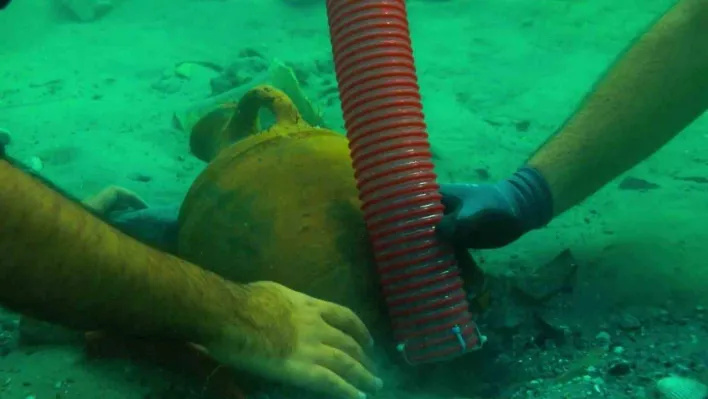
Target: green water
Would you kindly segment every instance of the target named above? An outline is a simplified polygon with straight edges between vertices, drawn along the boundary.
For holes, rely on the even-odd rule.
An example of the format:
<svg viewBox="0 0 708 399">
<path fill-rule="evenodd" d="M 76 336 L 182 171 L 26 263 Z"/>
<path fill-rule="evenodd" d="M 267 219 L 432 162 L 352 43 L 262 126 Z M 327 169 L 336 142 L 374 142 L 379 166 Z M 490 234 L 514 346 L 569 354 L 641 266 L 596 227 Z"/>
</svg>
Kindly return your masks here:
<svg viewBox="0 0 708 399">
<path fill-rule="evenodd" d="M 338 99 L 323 1 L 244 0 L 115 0 L 105 9 L 89 0 L 82 1 L 17 0 L 0 15 L 0 127 L 13 137 L 8 152 L 78 198 L 87 197 L 112 184 L 132 190 L 154 207 L 178 204 L 204 165 L 188 152 L 188 134 L 175 127 L 174 117 L 220 91 L 267 80 L 275 62 L 292 69 L 304 93 L 321 112 L 322 124 L 338 132 L 345 131 Z M 619 54 L 674 2 L 665 0 L 527 0 L 412 0 L 407 2 L 421 93 L 440 182 L 496 181 L 507 177 L 556 131 Z M 701 118 L 660 151 L 542 229 L 505 248 L 473 254 L 491 275 L 529 274 L 569 248 L 581 266 L 575 292 L 580 298 L 597 298 L 610 309 L 631 305 L 690 309 L 704 305 L 708 288 L 706 195 L 708 191 L 707 119 Z M 147 398 L 146 392 L 164 392 L 164 398 L 180 397 L 165 387 L 170 378 L 151 368 L 110 361 L 87 364 L 75 347 L 61 344 L 30 349 L 14 348 L 0 360 L 0 398 Z M 10 342 L 17 316 L 9 313 L 4 318 Z M 620 186 L 626 178 L 641 179 L 641 187 Z M 223 68 L 233 73 L 229 82 L 223 83 Z M 40 333 L 40 341 L 54 335 L 52 331 Z M 705 329 L 694 333 L 707 340 Z M 394 392 L 392 397 L 410 395 Z"/>
</svg>

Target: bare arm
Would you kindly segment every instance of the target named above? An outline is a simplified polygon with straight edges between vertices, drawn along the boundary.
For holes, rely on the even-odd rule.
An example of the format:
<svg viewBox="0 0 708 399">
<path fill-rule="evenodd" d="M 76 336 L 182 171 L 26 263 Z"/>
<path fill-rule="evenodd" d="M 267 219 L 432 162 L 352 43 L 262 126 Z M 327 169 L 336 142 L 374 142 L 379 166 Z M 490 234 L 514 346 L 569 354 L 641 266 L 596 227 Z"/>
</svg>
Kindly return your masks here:
<svg viewBox="0 0 708 399">
<path fill-rule="evenodd" d="M 655 152 L 702 114 L 708 107 L 708 0 L 683 0 L 676 5 L 633 45 L 611 69 L 557 135 L 548 142 L 529 160 L 529 164 L 539 170 L 549 183 L 554 199 L 554 214 L 559 214 L 588 197 L 608 182 Z"/>
<path fill-rule="evenodd" d="M 80 329 L 104 329 L 138 335 L 160 335 L 201 343 L 220 331 L 214 331 L 224 313 L 222 306 L 228 306 L 231 317 L 247 304 L 247 287 L 227 284 L 219 277 L 177 258 L 150 248 L 120 233 L 75 203 L 52 190 L 38 180 L 20 171 L 5 160 L 0 161 L 0 304 L 54 322 Z M 241 310 L 245 330 L 249 325 L 247 309 Z"/>
<path fill-rule="evenodd" d="M 365 397 L 362 392 L 375 392 L 382 384 L 372 373 L 372 367 L 362 348 L 371 341 L 369 332 L 358 317 L 349 309 L 304 295 L 272 282 L 257 282 L 246 285 L 228 282 L 212 273 L 132 239 L 102 221 L 81 205 L 61 195 L 36 178 L 24 173 L 5 159 L 0 159 L 0 304 L 45 320 L 80 329 L 103 329 L 123 334 L 164 337 L 201 344 L 217 360 L 227 365 L 240 367 L 263 376 L 325 393 L 329 396 L 355 399 Z"/>
</svg>

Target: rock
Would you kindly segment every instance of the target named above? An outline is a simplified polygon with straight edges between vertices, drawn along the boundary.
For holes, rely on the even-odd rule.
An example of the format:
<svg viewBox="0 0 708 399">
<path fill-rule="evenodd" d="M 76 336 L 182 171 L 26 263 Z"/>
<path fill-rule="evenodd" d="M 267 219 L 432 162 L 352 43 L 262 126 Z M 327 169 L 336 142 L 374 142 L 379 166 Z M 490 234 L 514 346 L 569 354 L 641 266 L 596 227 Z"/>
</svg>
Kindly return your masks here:
<svg viewBox="0 0 708 399">
<path fill-rule="evenodd" d="M 618 359 L 612 362 L 611 362 L 608 368 L 608 374 L 615 376 L 621 376 L 626 375 L 630 373 L 632 368 L 631 364 L 627 361 L 622 359 Z"/>
<path fill-rule="evenodd" d="M 142 173 L 137 172 L 129 175 L 128 178 L 132 180 L 140 182 L 145 183 L 152 181 L 154 179 L 150 176 Z"/>
<path fill-rule="evenodd" d="M 61 0 L 61 5 L 75 18 L 81 22 L 89 22 L 94 21 L 102 17 L 113 9 L 114 4 L 114 0 Z"/>
<path fill-rule="evenodd" d="M 44 167 L 44 164 L 41 158 L 37 156 L 32 156 L 28 159 L 27 164 L 28 168 L 32 171 L 36 173 L 38 173 L 42 171 Z"/>
<path fill-rule="evenodd" d="M 180 78 L 188 80 L 203 76 L 205 81 L 207 81 L 223 72 L 224 68 L 215 63 L 207 61 L 184 61 L 176 64 L 173 70 L 174 75 Z"/>
<path fill-rule="evenodd" d="M 578 265 L 570 250 L 566 249 L 550 262 L 536 270 L 533 274 L 516 282 L 515 287 L 517 291 L 528 301 L 537 304 L 541 304 L 557 294 L 572 287 L 577 271 Z"/>
<path fill-rule="evenodd" d="M 0 148 L 8 145 L 12 143 L 12 137 L 9 131 L 5 129 L 1 128 L 0 129 Z"/>
<path fill-rule="evenodd" d="M 534 313 L 534 318 L 540 334 L 535 339 L 551 340 L 557 344 L 565 343 L 573 335 L 573 331 L 559 312 L 548 310 Z"/>
<path fill-rule="evenodd" d="M 619 187 L 620 190 L 640 191 L 643 192 L 650 190 L 656 189 L 660 187 L 659 185 L 643 179 L 629 176 L 625 178 L 620 182 Z"/>
<path fill-rule="evenodd" d="M 249 48 L 241 51 L 237 60 L 229 65 L 221 71 L 221 74 L 211 79 L 211 83 L 212 95 L 216 95 L 221 94 L 240 86 L 250 83 L 253 79 L 266 72 L 269 68 L 269 64 L 267 60 L 261 53 L 254 49 Z"/>
<path fill-rule="evenodd" d="M 671 376 L 660 379 L 657 383 L 657 389 L 662 399 L 705 399 L 708 395 L 708 386 L 700 382 L 693 379 L 677 376 Z"/>
<path fill-rule="evenodd" d="M 183 81 L 179 78 L 175 76 L 170 76 L 168 77 L 163 77 L 151 85 L 151 88 L 163 94 L 173 94 L 178 92 L 182 89 Z"/>
<path fill-rule="evenodd" d="M 611 342 L 611 338 L 610 334 L 604 331 L 600 331 L 595 337 L 595 340 L 603 344 L 609 344 L 610 340 Z"/>
<path fill-rule="evenodd" d="M 620 329 L 626 331 L 630 331 L 639 330 L 642 325 L 640 320 L 636 317 L 630 314 L 624 313 L 618 318 L 617 323 Z"/>
<path fill-rule="evenodd" d="M 491 312 L 488 318 L 489 326 L 496 332 L 494 333 L 512 335 L 517 333 L 527 317 L 527 312 L 520 308 L 512 305 L 495 312 Z"/>
</svg>

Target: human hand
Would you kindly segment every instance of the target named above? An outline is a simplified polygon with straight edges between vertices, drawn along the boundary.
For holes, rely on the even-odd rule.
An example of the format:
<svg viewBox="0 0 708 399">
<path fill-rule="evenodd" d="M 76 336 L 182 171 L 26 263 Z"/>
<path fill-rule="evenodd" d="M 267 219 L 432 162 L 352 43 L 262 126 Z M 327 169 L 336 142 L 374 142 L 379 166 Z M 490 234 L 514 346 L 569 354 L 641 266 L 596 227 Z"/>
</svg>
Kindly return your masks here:
<svg viewBox="0 0 708 399">
<path fill-rule="evenodd" d="M 148 204 L 134 192 L 119 186 L 108 186 L 96 194 L 83 201 L 84 205 L 92 209 L 102 215 L 107 215 L 114 212 L 132 209 L 137 210 L 148 208 Z"/>
<path fill-rule="evenodd" d="M 222 336 L 214 341 L 202 344 L 209 354 L 222 363 L 249 371 L 271 379 L 343 399 L 364 399 L 382 387 L 382 381 L 374 375 L 374 366 L 363 349 L 373 344 L 370 334 L 361 320 L 350 309 L 308 296 L 273 282 L 257 282 L 248 284 L 248 303 L 253 307 L 249 312 L 253 319 L 250 325 L 260 332 L 259 336 L 244 340 L 243 320 L 224 327 Z"/>
<path fill-rule="evenodd" d="M 440 190 L 445 208 L 445 213 L 437 229 L 441 236 L 457 246 L 475 249 L 499 248 L 511 243 L 530 230 L 544 226 L 551 220 L 553 210 L 551 194 L 545 179 L 536 171 L 530 168 L 522 168 L 510 178 L 493 184 L 487 183 L 476 184 L 470 183 L 442 184 Z"/>
<path fill-rule="evenodd" d="M 512 198 L 502 192 L 496 185 L 487 183 L 477 184 L 461 183 L 463 184 L 442 184 L 440 190 L 445 208 L 445 214 L 438 227 L 438 231 L 443 238 L 451 242 L 456 246 L 474 249 L 485 249 L 502 247 L 521 237 L 525 232 Z"/>
<path fill-rule="evenodd" d="M 110 224 L 116 227 L 124 233 L 140 241 L 170 253 L 176 253 L 177 247 L 179 225 L 178 220 L 181 204 L 175 204 L 173 205 L 157 206 L 125 212 L 112 214 L 109 220 Z"/>
</svg>

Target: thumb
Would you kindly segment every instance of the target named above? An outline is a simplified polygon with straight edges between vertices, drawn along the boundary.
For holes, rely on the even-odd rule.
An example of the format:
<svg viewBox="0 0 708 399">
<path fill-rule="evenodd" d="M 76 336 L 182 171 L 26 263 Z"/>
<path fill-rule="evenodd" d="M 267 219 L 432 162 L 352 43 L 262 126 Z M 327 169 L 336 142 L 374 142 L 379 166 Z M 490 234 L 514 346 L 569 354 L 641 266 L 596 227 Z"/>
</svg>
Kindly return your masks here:
<svg viewBox="0 0 708 399">
<path fill-rule="evenodd" d="M 454 239 L 462 245 L 472 249 L 493 249 L 502 247 L 518 239 L 522 234 L 522 228 L 518 219 L 506 212 L 495 210 L 485 210 L 463 219 L 456 224 L 455 236 Z"/>
<path fill-rule="evenodd" d="M 115 206 L 119 208 L 131 208 L 137 210 L 149 208 L 147 202 L 134 192 L 127 189 L 120 187 L 115 188 L 116 194 L 116 202 Z"/>
<path fill-rule="evenodd" d="M 453 242 L 456 234 L 458 219 L 459 214 L 462 208 L 463 203 L 461 199 L 457 196 L 444 193 L 441 190 L 442 197 L 441 201 L 444 208 L 444 213 L 441 220 L 436 227 L 436 231 L 441 238 L 449 242 Z"/>
<path fill-rule="evenodd" d="M 453 243 L 455 238 L 457 227 L 457 214 L 460 212 L 457 210 L 452 213 L 446 214 L 443 217 L 436 227 L 436 231 L 440 237 L 444 240 Z"/>
</svg>

